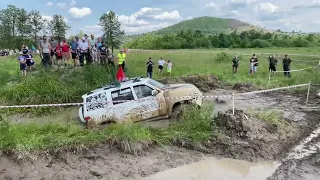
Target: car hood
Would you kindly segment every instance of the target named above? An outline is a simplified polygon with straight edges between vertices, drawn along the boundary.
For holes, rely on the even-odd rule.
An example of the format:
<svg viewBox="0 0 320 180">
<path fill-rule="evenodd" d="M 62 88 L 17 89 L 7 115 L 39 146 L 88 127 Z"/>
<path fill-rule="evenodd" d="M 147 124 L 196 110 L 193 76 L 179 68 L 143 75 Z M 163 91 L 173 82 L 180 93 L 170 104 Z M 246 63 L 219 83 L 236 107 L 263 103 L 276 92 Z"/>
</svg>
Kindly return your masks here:
<svg viewBox="0 0 320 180">
<path fill-rule="evenodd" d="M 196 88 L 194 85 L 190 84 L 171 84 L 167 85 L 166 89 L 172 90 L 180 88 Z"/>
</svg>

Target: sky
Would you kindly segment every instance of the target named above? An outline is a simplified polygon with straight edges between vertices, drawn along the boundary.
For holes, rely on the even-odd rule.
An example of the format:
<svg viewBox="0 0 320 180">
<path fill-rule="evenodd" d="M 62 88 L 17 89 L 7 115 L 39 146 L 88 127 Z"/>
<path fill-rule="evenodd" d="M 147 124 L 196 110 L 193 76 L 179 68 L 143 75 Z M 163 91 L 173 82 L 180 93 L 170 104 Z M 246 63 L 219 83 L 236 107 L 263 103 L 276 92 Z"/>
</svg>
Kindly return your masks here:
<svg viewBox="0 0 320 180">
<path fill-rule="evenodd" d="M 181 21 L 197 17 L 208 16 L 237 19 L 258 26 L 273 30 L 280 29 L 286 31 L 320 32 L 320 0 L 174 0 L 139 0 L 135 1 L 123 0 L 50 0 L 34 0 L 30 1 L 20 0 L 12 0 L 8 1 L 0 1 L 0 8 L 3 9 L 9 4 L 14 5 L 20 8 L 24 8 L 29 11 L 33 9 L 40 11 L 44 18 L 49 19 L 55 14 L 59 14 L 65 17 L 65 20 L 71 28 L 67 34 L 72 36 L 81 30 L 85 33 L 98 36 L 102 34 L 98 21 L 101 15 L 111 10 L 116 13 L 121 24 L 121 29 L 130 35 L 148 32 L 156 30 L 172 25 Z"/>
</svg>

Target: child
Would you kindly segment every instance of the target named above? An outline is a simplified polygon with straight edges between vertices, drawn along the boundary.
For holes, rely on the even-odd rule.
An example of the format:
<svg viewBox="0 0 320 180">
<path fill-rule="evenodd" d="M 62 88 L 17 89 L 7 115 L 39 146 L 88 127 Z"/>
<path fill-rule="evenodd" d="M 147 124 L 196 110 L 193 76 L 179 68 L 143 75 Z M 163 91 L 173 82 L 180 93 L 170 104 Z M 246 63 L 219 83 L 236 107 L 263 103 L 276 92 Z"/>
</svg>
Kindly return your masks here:
<svg viewBox="0 0 320 180">
<path fill-rule="evenodd" d="M 26 68 L 27 70 L 26 61 L 26 57 L 22 55 L 24 54 L 21 52 L 20 51 L 20 55 L 18 57 L 18 61 L 20 65 L 20 69 L 22 73 L 22 75 L 26 76 Z"/>
<path fill-rule="evenodd" d="M 171 78 L 172 64 L 170 60 L 169 61 L 168 59 L 167 66 L 167 72 Z"/>
<path fill-rule="evenodd" d="M 32 69 L 32 68 L 35 64 L 34 59 L 33 61 L 33 56 L 31 52 L 31 50 L 28 54 L 28 56 L 26 58 L 26 64 L 29 68 L 30 72 Z"/>
<path fill-rule="evenodd" d="M 58 43 L 56 46 L 56 50 L 55 48 L 56 52 L 56 57 L 58 67 L 60 65 L 60 61 L 62 64 L 61 60 L 62 62 L 62 46 Z"/>
</svg>

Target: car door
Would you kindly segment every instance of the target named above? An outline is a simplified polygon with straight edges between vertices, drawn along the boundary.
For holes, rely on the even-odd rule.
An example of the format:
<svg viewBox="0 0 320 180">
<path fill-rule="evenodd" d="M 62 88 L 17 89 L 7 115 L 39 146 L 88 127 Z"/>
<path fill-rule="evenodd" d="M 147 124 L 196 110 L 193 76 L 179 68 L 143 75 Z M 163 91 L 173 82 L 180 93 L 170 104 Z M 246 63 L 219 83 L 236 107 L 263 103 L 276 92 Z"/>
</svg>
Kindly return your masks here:
<svg viewBox="0 0 320 180">
<path fill-rule="evenodd" d="M 157 96 L 153 96 L 151 91 L 155 90 L 149 86 L 142 84 L 140 85 L 133 86 L 134 91 L 137 97 L 139 106 L 140 108 L 141 118 L 142 120 L 147 119 L 154 118 L 163 115 L 163 114 L 160 110 L 160 101 Z"/>
<path fill-rule="evenodd" d="M 118 90 L 116 90 L 111 92 L 111 96 L 113 105 L 113 109 L 114 117 L 117 122 L 120 122 L 129 120 L 133 121 L 137 121 L 141 120 L 141 113 L 139 113 L 139 105 L 134 96 L 131 87 L 130 87 Z"/>
</svg>

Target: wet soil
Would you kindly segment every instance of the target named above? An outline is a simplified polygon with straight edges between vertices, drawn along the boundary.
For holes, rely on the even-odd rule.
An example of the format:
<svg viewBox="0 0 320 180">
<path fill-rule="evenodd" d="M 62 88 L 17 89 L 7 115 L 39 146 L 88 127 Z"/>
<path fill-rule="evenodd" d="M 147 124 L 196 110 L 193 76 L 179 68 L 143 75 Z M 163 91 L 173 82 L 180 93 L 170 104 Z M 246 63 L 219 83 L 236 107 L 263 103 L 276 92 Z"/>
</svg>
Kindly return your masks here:
<svg viewBox="0 0 320 180">
<path fill-rule="evenodd" d="M 40 161 L 18 164 L 14 163 L 7 157 L 2 156 L 0 162 L 0 179 L 96 179 L 132 179 L 146 177 L 157 172 L 172 168 L 204 159 L 207 156 L 215 156 L 239 159 L 250 161 L 281 160 L 297 144 L 314 130 L 320 121 L 320 113 L 319 109 L 311 109 L 310 107 L 320 106 L 320 99 L 315 95 L 310 95 L 308 104 L 305 103 L 306 98 L 306 94 L 301 94 L 276 91 L 275 92 L 256 94 L 235 97 L 235 115 L 232 114 L 232 103 L 231 98 L 217 98 L 207 99 L 205 101 L 216 102 L 215 110 L 216 120 L 219 131 L 219 135 L 217 139 L 213 139 L 202 152 L 173 147 L 150 149 L 147 155 L 139 156 L 134 156 L 111 150 L 107 147 L 103 146 L 95 148 L 87 154 L 65 154 Z M 215 78 L 210 76 L 199 79 L 193 76 L 183 78 L 166 80 L 165 83 L 192 83 L 199 87 L 207 96 L 218 95 L 229 95 L 233 92 L 240 92 L 253 90 L 256 88 L 249 84 L 238 84 L 234 86 L 223 85 Z M 317 165 L 317 156 L 313 154 L 305 159 L 293 160 L 295 163 L 283 163 L 272 177 L 274 179 L 288 179 L 298 177 L 302 177 L 317 176 L 320 168 Z M 263 121 L 254 116 L 255 112 L 270 111 L 274 110 L 279 111 L 285 121 L 292 127 L 291 131 L 281 131 L 281 128 L 270 124 Z M 294 173 L 285 173 L 289 169 L 297 169 L 298 166 L 301 170 Z M 163 126 L 160 122 L 156 122 L 152 127 Z M 70 117 L 76 116 L 77 111 L 75 109 Z M 16 122 L 25 121 L 16 117 Z M 314 143 L 319 141 L 316 139 L 309 142 Z"/>
<path fill-rule="evenodd" d="M 3 156 L 0 160 L 0 180 L 14 180 L 23 179 L 42 180 L 46 179 L 55 180 L 96 179 L 112 180 L 129 179 L 134 179 L 148 176 L 157 172 L 176 167 L 188 163 L 196 162 L 205 158 L 204 154 L 200 152 L 182 149 L 175 147 L 166 147 L 155 149 L 153 149 L 144 156 L 134 156 L 110 150 L 106 147 L 103 146 L 92 149 L 88 154 L 61 154 L 54 157 L 48 157 L 50 160 L 41 160 L 34 162 L 26 162 L 18 165 L 7 158 Z"/>
</svg>

